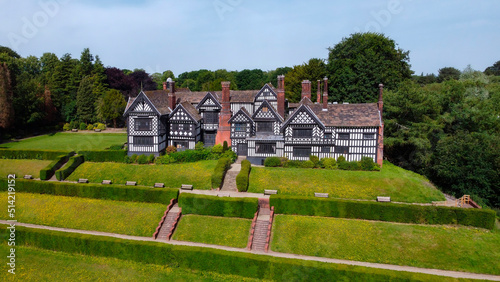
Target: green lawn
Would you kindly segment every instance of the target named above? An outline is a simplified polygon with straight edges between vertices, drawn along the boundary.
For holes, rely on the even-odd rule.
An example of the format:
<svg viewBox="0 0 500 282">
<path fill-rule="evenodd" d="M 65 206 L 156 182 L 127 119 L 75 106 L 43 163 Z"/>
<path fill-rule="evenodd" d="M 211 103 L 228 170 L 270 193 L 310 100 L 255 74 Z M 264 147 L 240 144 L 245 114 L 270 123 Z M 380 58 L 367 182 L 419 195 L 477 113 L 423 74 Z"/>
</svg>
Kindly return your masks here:
<svg viewBox="0 0 500 282">
<path fill-rule="evenodd" d="M 16 178 L 22 178 L 26 175 L 31 175 L 35 178 L 39 178 L 40 170 L 44 168 L 52 162 L 52 160 L 32 160 L 4 159 L 0 159 L 0 178 L 6 178 L 8 174 L 16 174 Z"/>
<path fill-rule="evenodd" d="M 491 231 L 464 227 L 414 225 L 331 218 L 299 216 L 277 215 L 273 224 L 271 250 L 278 252 L 351 260 L 451 270 L 500 275 L 500 230 Z"/>
<path fill-rule="evenodd" d="M 112 145 L 123 145 L 127 140 L 127 135 L 119 133 L 60 133 L 44 135 L 26 139 L 16 142 L 4 143 L 6 144 L 0 144 L 0 148 L 21 149 L 57 150 L 75 151 L 86 150 L 99 150 L 108 148 Z"/>
<path fill-rule="evenodd" d="M 359 171 L 351 171 L 316 169 L 252 167 L 251 172 L 248 192 L 263 193 L 265 189 L 277 189 L 279 194 L 314 196 L 314 192 L 329 193 L 329 197 L 353 199 L 369 199 L 374 200 L 378 196 L 390 196 L 392 201 L 407 202 L 422 202 L 441 201 L 445 199 L 441 192 L 436 189 L 425 177 L 398 167 L 385 161 L 381 172 Z"/>
<path fill-rule="evenodd" d="M 6 263 L 2 263 L 0 269 L 4 278 L 0 280 L 5 281 L 208 281 L 257 281 L 259 280 L 235 275 L 226 275 L 212 272 L 198 271 L 174 267 L 140 263 L 138 262 L 109 258 L 89 256 L 50 251 L 31 247 L 20 246 L 16 246 L 16 275 L 7 274 L 8 266 Z M 8 254 L 9 247 L 5 244 L 0 244 L 0 250 L 1 254 Z"/>
<path fill-rule="evenodd" d="M 154 232 L 166 209 L 166 205 L 147 203 L 141 203 L 91 199 L 72 197 L 58 196 L 38 194 L 20 193 L 16 193 L 16 219 L 20 222 L 59 227 L 86 230 L 91 230 L 130 235 L 151 237 Z M 2 219 L 9 219 L 7 216 L 7 208 L 0 213 Z M 7 192 L 1 192 L 0 198 L 7 200 Z"/>
<path fill-rule="evenodd" d="M 76 181 L 80 178 L 84 178 L 89 179 L 89 182 L 100 183 L 104 180 L 111 180 L 115 184 L 124 184 L 128 181 L 137 181 L 138 185 L 152 186 L 156 183 L 164 183 L 166 187 L 178 188 L 183 184 L 192 184 L 195 189 L 211 189 L 211 176 L 216 165 L 217 161 L 199 161 L 199 162 L 175 164 L 163 165 L 143 165 L 116 163 L 98 163 L 86 162 L 78 167 L 67 179 Z"/>
<path fill-rule="evenodd" d="M 240 248 L 245 248 L 247 244 L 252 221 L 251 219 L 234 218 L 218 217 L 195 215 L 186 215 L 181 218 L 173 237 L 174 240 L 196 242 Z"/>
</svg>

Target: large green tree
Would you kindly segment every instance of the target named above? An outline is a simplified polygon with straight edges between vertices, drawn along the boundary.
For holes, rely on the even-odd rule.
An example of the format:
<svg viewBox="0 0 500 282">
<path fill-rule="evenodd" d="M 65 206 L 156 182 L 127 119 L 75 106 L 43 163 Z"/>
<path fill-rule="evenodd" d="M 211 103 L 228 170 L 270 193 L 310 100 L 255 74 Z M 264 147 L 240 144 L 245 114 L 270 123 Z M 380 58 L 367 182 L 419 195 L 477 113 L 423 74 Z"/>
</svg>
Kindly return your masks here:
<svg viewBox="0 0 500 282">
<path fill-rule="evenodd" d="M 119 90 L 113 89 L 107 91 L 103 97 L 99 101 L 98 110 L 98 114 L 101 119 L 106 120 L 112 120 L 115 128 L 117 127 L 117 119 L 121 117 L 126 106 L 126 102 Z"/>
<path fill-rule="evenodd" d="M 77 92 L 76 102 L 77 114 L 79 120 L 86 123 L 90 122 L 94 122 L 97 120 L 96 117 L 95 105 L 97 97 L 95 95 L 94 89 L 95 76 L 85 76 L 81 81 L 80 85 Z"/>
<path fill-rule="evenodd" d="M 294 66 L 285 76 L 285 94 L 287 99 L 291 102 L 299 102 L 301 99 L 302 85 L 302 81 L 307 80 L 311 81 L 311 97 L 314 102 L 317 98 L 316 94 L 317 92 L 317 80 L 323 81 L 323 79 L 327 74 L 325 62 L 321 59 L 313 58 L 306 63 L 299 65 Z"/>
<path fill-rule="evenodd" d="M 399 83 L 411 77 L 412 73 L 409 62 L 409 51 L 405 51 L 397 46 L 396 42 L 382 34 L 374 33 L 355 33 L 329 49 L 329 54 L 327 68 L 330 81 L 330 101 L 344 101 L 354 103 L 373 102 L 377 100 L 378 94 L 378 86 L 381 82 L 389 89 L 395 89 Z"/>
<path fill-rule="evenodd" d="M 488 75 L 500 76 L 500 61 L 495 62 L 493 65 L 486 68 L 484 72 L 487 76 Z"/>
<path fill-rule="evenodd" d="M 438 82 L 442 82 L 448 80 L 458 80 L 460 77 L 461 72 L 457 69 L 452 67 L 445 67 L 440 69 L 439 68 L 437 80 Z"/>
</svg>

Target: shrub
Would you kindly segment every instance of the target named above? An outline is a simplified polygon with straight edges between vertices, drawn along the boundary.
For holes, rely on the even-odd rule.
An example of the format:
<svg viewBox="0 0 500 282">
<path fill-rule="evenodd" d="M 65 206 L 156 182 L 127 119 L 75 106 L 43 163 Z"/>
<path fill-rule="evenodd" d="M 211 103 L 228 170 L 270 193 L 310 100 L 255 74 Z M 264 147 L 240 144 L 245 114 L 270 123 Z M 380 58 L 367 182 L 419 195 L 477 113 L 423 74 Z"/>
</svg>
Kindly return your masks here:
<svg viewBox="0 0 500 282">
<path fill-rule="evenodd" d="M 166 153 L 169 154 L 176 152 L 177 152 L 177 148 L 176 147 L 171 145 L 172 146 L 168 146 L 166 149 Z"/>
<path fill-rule="evenodd" d="M 196 143 L 195 146 L 195 150 L 203 150 L 204 148 L 204 143 L 200 141 Z"/>
<path fill-rule="evenodd" d="M 229 150 L 225 151 L 222 155 L 219 156 L 222 158 L 229 158 L 231 161 L 232 164 L 237 158 L 237 154 L 231 150 Z"/>
<path fill-rule="evenodd" d="M 330 169 L 330 170 L 338 168 L 337 167 L 337 163 L 335 159 L 333 158 L 325 158 L 321 160 L 321 166 L 326 169 Z"/>
<path fill-rule="evenodd" d="M 93 130 L 94 128 L 95 127 L 91 124 L 89 124 L 86 128 L 86 130 Z"/>
<path fill-rule="evenodd" d="M 86 124 L 82 122 L 82 123 L 79 124 L 79 129 L 82 130 L 86 130 L 87 126 Z"/>
<path fill-rule="evenodd" d="M 155 160 L 155 164 L 169 164 L 171 159 L 169 155 L 164 155 L 166 156 L 161 156 L 156 158 Z"/>
<path fill-rule="evenodd" d="M 226 171 L 228 170 L 231 163 L 231 160 L 228 158 L 220 158 L 218 161 L 213 173 L 212 176 L 211 180 L 212 188 L 221 188 Z"/>
<path fill-rule="evenodd" d="M 280 160 L 281 165 L 279 166 L 283 167 L 287 167 L 287 165 L 288 161 L 289 161 L 287 157 L 281 157 Z"/>
<path fill-rule="evenodd" d="M 484 209 L 469 209 L 438 206 L 427 206 L 407 204 L 386 203 L 382 203 L 370 201 L 362 201 L 295 196 L 272 195 L 270 199 L 270 205 L 275 207 L 276 213 L 283 214 L 290 214 L 314 216 L 349 218 L 407 223 L 430 224 L 457 224 L 492 229 L 495 223 L 495 214 L 493 211 Z"/>
<path fill-rule="evenodd" d="M 317 167 L 315 168 L 319 167 L 319 163 L 320 163 L 319 157 L 314 155 L 310 155 L 309 158 L 309 162 L 310 160 L 313 164 L 313 167 Z"/>
<path fill-rule="evenodd" d="M 241 198 L 221 197 L 205 195 L 201 195 L 188 193 L 182 193 L 179 197 L 179 205 L 182 209 L 183 214 L 192 214 L 205 215 L 229 217 L 253 218 L 258 206 L 258 198 L 247 198 L 243 197 Z"/>
<path fill-rule="evenodd" d="M 96 128 L 101 130 L 105 130 L 106 128 L 106 126 L 102 123 L 98 123 Z"/>
<path fill-rule="evenodd" d="M 137 158 L 137 163 L 140 164 L 147 164 L 148 162 L 148 156 L 147 156 L 143 154 L 141 155 Z"/>
<path fill-rule="evenodd" d="M 152 153 L 151 155 L 149 155 L 147 159 L 148 163 L 152 164 L 153 163 L 155 162 L 155 157 Z"/>
<path fill-rule="evenodd" d="M 213 146 L 211 151 L 213 152 L 211 153 L 216 153 L 216 154 L 218 153 L 219 154 L 223 152 L 223 147 L 219 144 L 217 144 Z"/>
<path fill-rule="evenodd" d="M 132 163 L 131 158 L 127 155 L 126 154 L 123 160 L 124 163 L 128 164 Z"/>
<path fill-rule="evenodd" d="M 116 145 L 111 145 L 109 148 L 109 150 L 114 150 L 114 151 L 118 150 L 122 150 L 123 146 L 124 145 L 118 144 Z"/>
<path fill-rule="evenodd" d="M 84 156 L 86 161 L 95 162 L 126 162 L 125 157 L 128 153 L 124 150 L 95 150 L 91 151 L 79 151 L 78 154 Z"/>
<path fill-rule="evenodd" d="M 224 141 L 223 143 L 223 147 L 222 152 L 226 152 L 228 149 L 228 145 L 227 141 Z"/>
<path fill-rule="evenodd" d="M 65 182 L 43 181 L 36 181 L 20 179 L 16 179 L 16 188 L 24 192 L 31 193 L 56 195 L 109 200 L 141 202 L 167 204 L 173 199 L 177 199 L 179 191 L 177 188 L 166 188 L 158 189 L 150 187 L 117 185 L 116 184 L 106 185 L 89 183 L 84 185 L 75 183 Z M 7 179 L 0 179 L 0 191 L 7 191 L 8 187 L 7 183 Z"/>
<path fill-rule="evenodd" d="M 75 153 L 72 153 L 68 154 L 59 156 L 59 158 L 55 160 L 46 167 L 44 169 L 40 170 L 40 179 L 43 180 L 47 180 L 51 178 L 54 175 L 55 171 L 59 169 L 63 164 L 69 160 L 69 157 L 73 155 Z"/>
<path fill-rule="evenodd" d="M 379 170 L 379 169 L 378 165 L 374 162 L 372 158 L 370 157 L 363 156 L 360 162 L 360 166 L 362 170 L 368 171 Z"/>
<path fill-rule="evenodd" d="M 279 157 L 267 157 L 264 162 L 264 166 L 267 167 L 277 167 L 281 166 L 281 161 Z"/>
<path fill-rule="evenodd" d="M 245 192 L 248 190 L 249 180 L 249 176 L 251 169 L 251 162 L 247 160 L 243 160 L 241 163 L 241 169 L 236 178 L 236 182 L 237 188 L 239 192 Z"/>
<path fill-rule="evenodd" d="M 136 154 L 134 154 L 130 156 L 130 163 L 136 163 L 139 156 Z"/>
<path fill-rule="evenodd" d="M 344 156 L 342 155 L 338 157 L 337 162 L 337 163 L 346 162 L 346 160 Z"/>
<path fill-rule="evenodd" d="M 78 166 L 84 162 L 84 157 L 81 155 L 77 155 L 79 156 L 74 156 L 70 158 L 66 165 L 61 169 L 60 169 L 55 172 L 57 180 L 61 181 L 62 180 L 66 179 L 70 174 L 74 172 L 74 171 Z"/>
<path fill-rule="evenodd" d="M 296 160 L 291 160 L 287 161 L 284 165 L 284 167 L 289 168 L 298 168 L 302 167 L 302 161 Z"/>
<path fill-rule="evenodd" d="M 57 159 L 62 155 L 67 155 L 70 151 L 42 150 L 27 150 L 5 149 L 0 149 L 0 159 L 28 159 L 49 160 L 53 160 Z"/>
<path fill-rule="evenodd" d="M 65 123 L 63 126 L 63 130 L 66 131 L 70 131 L 71 129 L 70 124 L 69 123 Z"/>
<path fill-rule="evenodd" d="M 70 128 L 73 129 L 78 129 L 79 125 L 80 124 L 76 121 L 71 121 L 70 124 Z"/>
<path fill-rule="evenodd" d="M 305 161 L 304 160 L 301 164 L 301 167 L 304 168 L 314 168 L 315 166 L 313 162 L 309 160 Z"/>
</svg>

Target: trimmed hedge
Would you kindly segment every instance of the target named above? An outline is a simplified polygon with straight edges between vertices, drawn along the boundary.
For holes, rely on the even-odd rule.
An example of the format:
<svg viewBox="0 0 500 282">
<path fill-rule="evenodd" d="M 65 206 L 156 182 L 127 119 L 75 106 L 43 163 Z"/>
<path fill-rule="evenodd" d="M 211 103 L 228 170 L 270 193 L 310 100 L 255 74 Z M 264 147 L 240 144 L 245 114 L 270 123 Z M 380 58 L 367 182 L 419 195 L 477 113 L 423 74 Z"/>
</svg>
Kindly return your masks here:
<svg viewBox="0 0 500 282">
<path fill-rule="evenodd" d="M 241 163 L 241 169 L 236 178 L 236 182 L 237 188 L 239 192 L 245 192 L 248 190 L 249 180 L 249 176 L 251 168 L 251 162 L 247 160 L 243 160 Z"/>
<path fill-rule="evenodd" d="M 179 205 L 182 209 L 183 214 L 191 214 L 206 215 L 228 217 L 253 218 L 258 206 L 258 198 L 240 198 L 222 197 L 185 193 L 179 195 Z"/>
<path fill-rule="evenodd" d="M 94 162 L 116 162 L 123 163 L 127 154 L 127 151 L 123 150 L 94 150 L 92 151 L 79 151 L 78 154 L 84 156 L 85 161 Z"/>
<path fill-rule="evenodd" d="M 212 188 L 221 188 L 226 171 L 228 170 L 232 162 L 229 158 L 224 157 L 219 159 L 212 175 L 211 180 Z"/>
<path fill-rule="evenodd" d="M 74 156 L 70 158 L 68 162 L 63 168 L 58 170 L 55 172 L 57 180 L 61 181 L 67 178 L 70 174 L 74 172 L 74 171 L 78 166 L 84 162 L 84 157 L 81 155 L 77 155 L 79 156 Z"/>
<path fill-rule="evenodd" d="M 94 184 L 81 184 L 65 182 L 53 182 L 16 179 L 16 191 L 21 192 L 53 195 L 77 197 L 97 199 L 110 200 L 168 204 L 171 199 L 177 199 L 179 193 L 179 189 L 173 188 L 153 188 L 141 186 L 110 185 Z M 0 191 L 7 191 L 8 187 L 6 178 L 0 179 Z"/>
<path fill-rule="evenodd" d="M 437 206 L 427 206 L 406 204 L 386 203 L 367 201 L 360 201 L 325 198 L 318 198 L 299 196 L 270 195 L 270 205 L 275 207 L 275 212 L 279 214 L 291 214 L 313 216 L 348 218 L 385 221 L 392 222 L 408 223 L 429 224 L 456 224 L 484 228 L 489 229 L 493 229 L 495 224 L 495 211 L 484 209 L 471 209 Z"/>
<path fill-rule="evenodd" d="M 166 244 L 157 242 L 137 241 L 116 238 L 31 228 L 16 226 L 16 245 L 23 245 L 55 251 L 93 256 L 107 257 L 143 263 L 197 270 L 202 272 L 207 271 L 253 278 L 280 281 L 404 281 L 441 281 L 448 278 L 424 274 L 347 265 L 276 257 L 240 252 L 233 252 L 209 248 Z M 1 236 L 6 236 L 8 231 L 5 225 L 1 225 Z"/>
<path fill-rule="evenodd" d="M 69 157 L 73 155 L 74 153 L 73 151 L 72 153 L 64 155 L 59 156 L 58 159 L 55 160 L 47 166 L 44 169 L 40 170 L 40 179 L 43 180 L 47 180 L 51 178 L 54 175 L 55 171 L 59 169 L 64 163 L 68 161 Z"/>
<path fill-rule="evenodd" d="M 58 158 L 62 155 L 67 155 L 71 151 L 48 150 L 26 150 L 4 149 L 0 149 L 0 159 L 27 159 L 50 160 L 54 160 Z"/>
</svg>

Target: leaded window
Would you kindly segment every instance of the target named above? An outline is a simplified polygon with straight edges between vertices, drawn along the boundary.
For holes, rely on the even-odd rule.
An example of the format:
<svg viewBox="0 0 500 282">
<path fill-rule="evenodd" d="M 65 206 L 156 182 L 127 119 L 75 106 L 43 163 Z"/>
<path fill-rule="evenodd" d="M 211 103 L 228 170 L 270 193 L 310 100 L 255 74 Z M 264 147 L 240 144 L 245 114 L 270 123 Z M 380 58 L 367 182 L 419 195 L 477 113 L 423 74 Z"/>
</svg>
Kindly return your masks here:
<svg viewBox="0 0 500 282">
<path fill-rule="evenodd" d="M 262 153 L 271 154 L 275 154 L 276 150 L 276 144 L 272 143 L 256 143 L 255 147 L 256 153 Z"/>
<path fill-rule="evenodd" d="M 349 152 L 349 147 L 347 146 L 336 146 L 335 149 L 335 153 L 344 154 L 348 154 Z"/>
<path fill-rule="evenodd" d="M 363 136 L 364 139 L 375 139 L 375 134 L 371 133 L 364 133 Z"/>
<path fill-rule="evenodd" d="M 348 133 L 339 133 L 338 135 L 338 139 L 341 140 L 349 140 L 350 138 L 350 134 Z"/>
<path fill-rule="evenodd" d="M 273 132 L 273 122 L 257 122 L 257 132 Z"/>
<path fill-rule="evenodd" d="M 133 140 L 134 145 L 145 146 L 149 145 L 153 145 L 154 144 L 154 140 L 152 136 L 135 136 L 134 135 Z"/>
<path fill-rule="evenodd" d="M 311 147 L 294 147 L 293 150 L 293 156 L 296 157 L 309 157 L 311 154 Z"/>
<path fill-rule="evenodd" d="M 152 129 L 152 118 L 136 118 L 134 122 L 134 127 L 136 131 L 151 131 Z"/>
<path fill-rule="evenodd" d="M 204 112 L 204 123 L 209 124 L 217 124 L 219 123 L 219 119 L 218 112 L 206 111 L 208 112 Z"/>
<path fill-rule="evenodd" d="M 235 132 L 246 132 L 246 128 L 247 124 L 245 123 L 236 123 L 234 124 L 235 130 Z"/>
<path fill-rule="evenodd" d="M 312 136 L 312 129 L 293 129 L 293 137 L 300 138 L 311 138 Z"/>
</svg>

